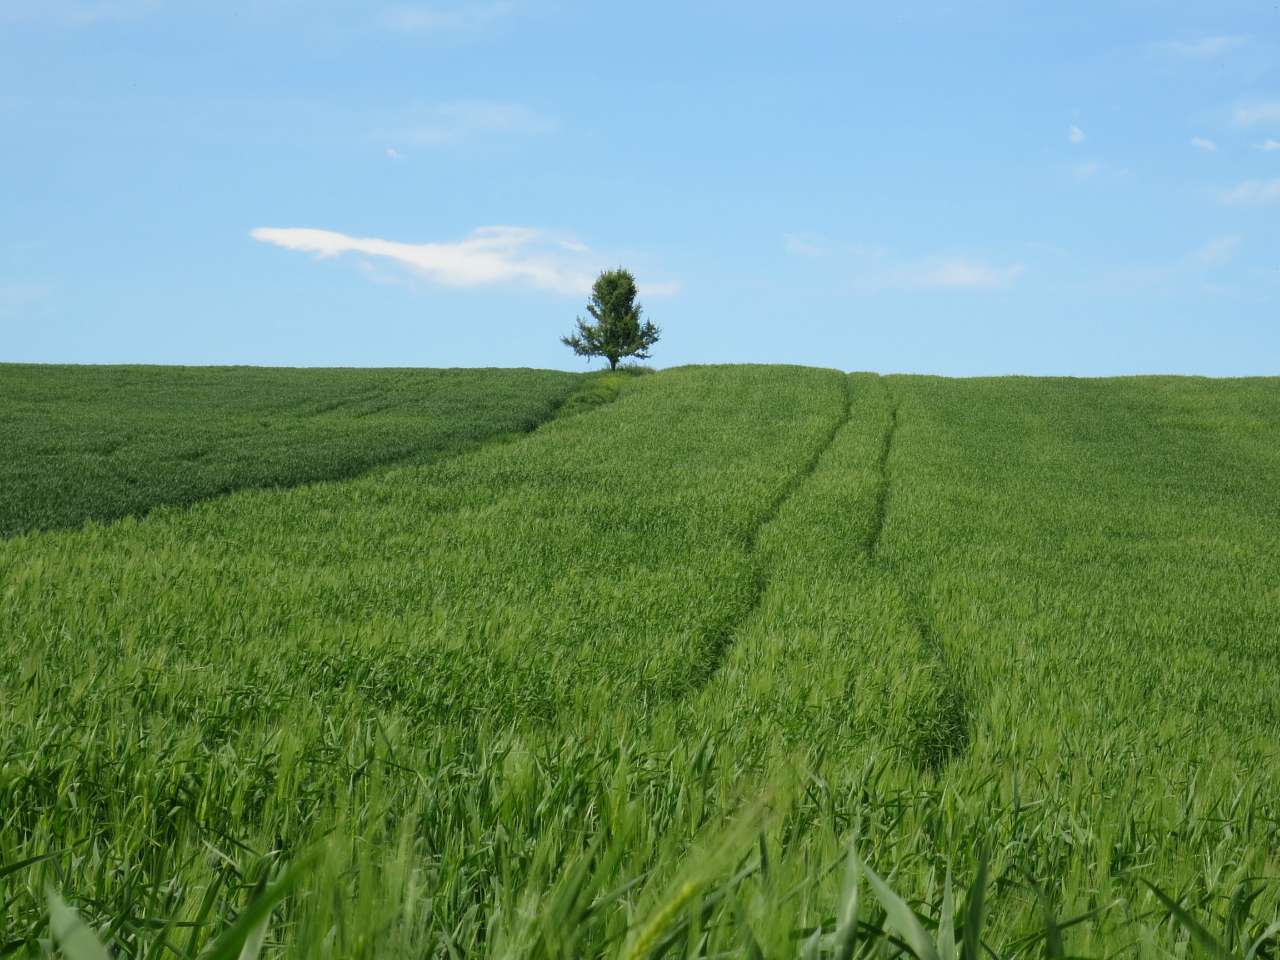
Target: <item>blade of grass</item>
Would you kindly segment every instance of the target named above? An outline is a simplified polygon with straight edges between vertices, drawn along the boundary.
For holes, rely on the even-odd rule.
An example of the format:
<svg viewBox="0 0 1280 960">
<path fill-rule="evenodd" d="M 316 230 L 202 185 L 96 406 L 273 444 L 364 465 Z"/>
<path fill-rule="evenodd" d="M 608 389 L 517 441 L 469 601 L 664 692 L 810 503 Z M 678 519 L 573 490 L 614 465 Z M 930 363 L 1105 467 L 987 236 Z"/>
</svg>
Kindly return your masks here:
<svg viewBox="0 0 1280 960">
<path fill-rule="evenodd" d="M 981 932 L 985 917 L 985 902 L 989 864 L 989 856 L 985 847 L 980 854 L 977 874 L 968 894 L 962 944 L 962 954 L 965 960 L 979 960 L 981 953 Z"/>
<path fill-rule="evenodd" d="M 43 854 L 27 858 L 13 863 L 0 866 L 0 880 L 25 868 L 60 856 L 67 852 L 69 848 L 62 850 Z"/>
<path fill-rule="evenodd" d="M 874 893 L 886 913 L 888 921 L 919 960 L 940 960 L 936 945 L 929 936 L 914 912 L 880 877 L 864 863 L 860 861 L 860 868 L 866 875 Z"/>
<path fill-rule="evenodd" d="M 1280 919 L 1269 925 L 1251 946 L 1249 950 L 1246 954 L 1244 960 L 1253 960 L 1257 956 L 1260 949 L 1266 942 L 1275 938 L 1280 934 Z"/>
<path fill-rule="evenodd" d="M 847 865 L 843 886 L 840 918 L 835 937 L 834 960 L 851 960 L 857 942 L 861 878 L 860 863 L 852 845 L 847 858 Z"/>
<path fill-rule="evenodd" d="M 286 869 L 276 881 L 266 886 L 251 902 L 230 927 L 223 931 L 205 951 L 200 954 L 200 960 L 232 960 L 241 956 L 241 951 L 256 928 L 267 920 L 274 909 L 292 890 L 311 869 L 320 857 L 320 849 L 314 849 Z"/>
<path fill-rule="evenodd" d="M 957 960 L 957 946 L 955 936 L 955 907 L 950 868 L 948 867 L 945 879 L 943 901 L 939 918 L 937 944 L 940 960 Z"/>
<path fill-rule="evenodd" d="M 1187 931 L 1196 944 L 1217 960 L 1234 960 L 1229 952 L 1207 929 L 1179 904 L 1150 882 L 1143 880 L 1144 885 L 1151 891 L 1167 910 Z"/>
<path fill-rule="evenodd" d="M 60 945 L 67 960 L 111 960 L 111 956 L 92 931 L 82 920 L 74 909 L 64 901 L 56 891 L 49 889 L 48 897 L 51 933 L 54 941 Z"/>
</svg>

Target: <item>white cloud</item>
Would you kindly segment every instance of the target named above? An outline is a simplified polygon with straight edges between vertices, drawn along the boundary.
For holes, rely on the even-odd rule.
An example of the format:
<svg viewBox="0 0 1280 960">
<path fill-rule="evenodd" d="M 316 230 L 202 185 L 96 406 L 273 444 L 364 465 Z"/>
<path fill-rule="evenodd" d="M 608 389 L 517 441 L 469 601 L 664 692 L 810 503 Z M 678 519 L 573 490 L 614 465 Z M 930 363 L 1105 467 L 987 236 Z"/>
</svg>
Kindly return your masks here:
<svg viewBox="0 0 1280 960">
<path fill-rule="evenodd" d="M 443 7 L 437 5 L 405 4 L 393 6 L 383 11 L 379 17 L 380 25 L 404 33 L 426 34 L 448 32 L 464 32 L 482 29 L 507 17 L 515 11 L 516 5 L 511 2 L 471 2 Z"/>
<path fill-rule="evenodd" d="M 1093 159 L 1075 163 L 1068 168 L 1068 172 L 1076 180 L 1082 182 L 1101 179 L 1107 182 L 1118 182 L 1124 180 L 1132 175 L 1132 171 L 1126 167 L 1116 166 L 1101 160 Z"/>
<path fill-rule="evenodd" d="M 795 233 L 784 233 L 783 238 L 783 244 L 786 251 L 793 255 L 805 257 L 823 257 L 827 252 L 826 246 L 821 239 L 811 234 Z"/>
<path fill-rule="evenodd" d="M 791 255 L 807 258 L 829 258 L 841 267 L 840 273 L 855 290 L 870 293 L 891 290 L 999 290 L 1011 287 L 1027 270 L 1022 263 L 996 264 L 960 252 L 912 257 L 902 256 L 885 247 L 877 245 L 836 245 L 808 234 L 789 233 L 783 235 L 783 246 Z"/>
<path fill-rule="evenodd" d="M 912 285 L 927 288 L 1003 289 L 1012 285 L 1026 270 L 1021 264 L 1000 267 L 962 258 L 948 258 L 921 264 L 907 273 Z"/>
<path fill-rule="evenodd" d="M 393 147 L 387 147 L 385 152 L 387 157 L 392 160 L 397 161 L 404 159 L 404 155 Z"/>
<path fill-rule="evenodd" d="M 1253 126 L 1265 123 L 1280 123 L 1280 101 L 1254 101 L 1249 103 L 1238 105 L 1233 112 L 1233 121 L 1238 126 L 1244 127 Z"/>
<path fill-rule="evenodd" d="M 457 101 L 442 104 L 422 105 L 408 109 L 397 119 L 397 127 L 375 131 L 374 136 L 383 140 L 427 146 L 444 146 L 458 144 L 482 135 L 521 134 L 529 135 L 546 133 L 556 129 L 553 121 L 521 105 L 491 101 Z"/>
<path fill-rule="evenodd" d="M 1195 251 L 1192 255 L 1193 260 L 1205 266 L 1215 266 L 1224 264 L 1233 259 L 1242 241 L 1239 236 L 1225 236 L 1211 239 Z"/>
<path fill-rule="evenodd" d="M 1086 161 L 1075 165 L 1072 169 L 1072 173 L 1077 179 L 1082 180 L 1090 179 L 1095 176 L 1103 170 L 1103 165 L 1097 161 Z"/>
<path fill-rule="evenodd" d="M 674 281 L 650 282 L 644 282 L 637 280 L 637 290 L 641 295 L 660 298 L 678 295 L 682 290 L 682 285 Z"/>
<path fill-rule="evenodd" d="M 1162 53 L 1186 59 L 1205 60 L 1217 58 L 1246 45 L 1248 41 L 1247 37 L 1219 35 L 1206 37 L 1192 41 L 1167 41 L 1155 44 L 1154 49 Z"/>
<path fill-rule="evenodd" d="M 1280 141 L 1269 138 L 1260 145 L 1260 149 L 1267 152 L 1271 152 L 1280 150 Z"/>
<path fill-rule="evenodd" d="M 17 322 L 31 322 L 44 312 L 48 301 L 54 292 L 54 288 L 48 284 L 23 280 L 8 281 L 0 277 L 0 319 Z"/>
<path fill-rule="evenodd" d="M 1212 289 L 1212 280 L 1218 275 L 1214 272 L 1234 260 L 1243 242 L 1240 236 L 1220 236 L 1209 240 L 1197 248 L 1173 259 L 1160 262 L 1133 263 L 1110 268 L 1102 274 L 1110 285 L 1127 292 L 1158 289 L 1166 292 L 1189 280 L 1199 283 L 1207 290 Z"/>
<path fill-rule="evenodd" d="M 306 228 L 255 228 L 250 234 L 254 239 L 292 250 L 311 253 L 325 259 L 348 253 L 386 259 L 412 270 L 416 275 L 443 286 L 465 288 L 506 284 L 521 284 L 559 294 L 574 295 L 586 293 L 606 261 L 578 241 L 534 228 L 510 226 L 478 227 L 462 241 L 414 244 L 379 239 L 353 237 L 334 231 Z M 671 295 L 679 291 L 676 283 L 641 284 L 642 292 L 656 296 Z"/>
<path fill-rule="evenodd" d="M 883 247 L 854 247 L 847 251 L 851 265 L 848 277 L 857 289 L 872 292 L 889 289 L 904 290 L 934 290 L 943 289 L 976 291 L 1008 289 L 1026 272 L 1022 264 L 997 265 L 966 255 L 938 255 L 919 258 L 904 258 L 893 254 Z"/>
<path fill-rule="evenodd" d="M 1206 152 L 1218 152 L 1218 146 L 1215 141 L 1197 136 L 1190 139 L 1190 143 L 1193 147 Z"/>
<path fill-rule="evenodd" d="M 86 27 L 103 22 L 132 19 L 147 14 L 159 8 L 161 0 L 5 0 L 0 5 L 0 22 L 7 23 L 31 22 L 52 24 L 63 27 Z"/>
<path fill-rule="evenodd" d="M 1079 144 L 1085 141 L 1087 137 L 1084 131 L 1077 125 L 1071 125 L 1068 132 L 1068 139 L 1073 144 Z"/>
<path fill-rule="evenodd" d="M 1245 181 L 1226 191 L 1222 194 L 1223 201 L 1229 204 L 1250 205 L 1266 204 L 1280 201 L 1280 178 L 1269 180 L 1253 180 Z"/>
</svg>

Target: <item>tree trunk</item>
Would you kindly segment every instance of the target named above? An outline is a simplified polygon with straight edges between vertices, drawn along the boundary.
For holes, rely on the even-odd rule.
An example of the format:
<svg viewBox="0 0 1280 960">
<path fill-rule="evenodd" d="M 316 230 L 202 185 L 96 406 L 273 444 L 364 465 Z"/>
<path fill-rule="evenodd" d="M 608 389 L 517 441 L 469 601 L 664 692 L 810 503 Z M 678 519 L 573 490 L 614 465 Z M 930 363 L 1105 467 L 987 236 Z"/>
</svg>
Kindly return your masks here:
<svg viewBox="0 0 1280 960">
<path fill-rule="evenodd" d="M 607 358 L 609 362 L 611 371 L 615 370 L 618 362 L 618 358 L 611 356 Z"/>
</svg>

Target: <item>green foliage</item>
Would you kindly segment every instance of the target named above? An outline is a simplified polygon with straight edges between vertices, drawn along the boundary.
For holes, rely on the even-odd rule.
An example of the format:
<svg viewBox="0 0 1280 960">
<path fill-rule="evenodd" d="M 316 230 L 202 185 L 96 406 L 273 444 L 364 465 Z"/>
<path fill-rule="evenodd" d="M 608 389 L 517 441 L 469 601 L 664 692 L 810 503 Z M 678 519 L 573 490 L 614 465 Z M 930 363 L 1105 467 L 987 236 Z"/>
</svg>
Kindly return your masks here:
<svg viewBox="0 0 1280 960">
<path fill-rule="evenodd" d="M 0 365 L 0 499 L 0 536 L 144 513 L 159 505 L 181 505 L 244 488 L 293 486 L 303 482 L 350 477 L 392 462 L 420 462 L 504 434 L 526 432 L 547 418 L 580 382 L 576 375 L 536 370 L 396 370 Z"/>
<path fill-rule="evenodd" d="M 557 416 L 569 416 L 589 410 L 617 400 L 630 378 L 653 372 L 646 369 L 624 365 L 614 370 L 584 375 L 584 382 L 566 399 L 557 412 Z"/>
<path fill-rule="evenodd" d="M 1280 727 L 1274 693 L 1280 613 L 1273 517 L 1280 515 L 1280 397 L 1274 381 L 883 379 L 800 368 L 711 366 L 616 379 L 616 402 L 553 421 L 517 441 L 339 482 L 240 493 L 139 519 L 0 541 L 0 956 L 47 954 L 52 887 L 115 957 L 184 957 L 248 944 L 263 957 L 851 957 L 1276 956 L 1280 913 Z"/>
<path fill-rule="evenodd" d="M 577 333 L 562 338 L 562 342 L 580 356 L 607 358 L 611 370 L 615 370 L 620 360 L 627 357 L 648 358 L 650 349 L 660 338 L 660 329 L 647 320 L 642 321 L 642 308 L 635 300 L 637 292 L 633 274 L 623 269 L 601 272 L 594 284 L 587 310 L 595 322 L 591 323 L 577 318 Z"/>
</svg>

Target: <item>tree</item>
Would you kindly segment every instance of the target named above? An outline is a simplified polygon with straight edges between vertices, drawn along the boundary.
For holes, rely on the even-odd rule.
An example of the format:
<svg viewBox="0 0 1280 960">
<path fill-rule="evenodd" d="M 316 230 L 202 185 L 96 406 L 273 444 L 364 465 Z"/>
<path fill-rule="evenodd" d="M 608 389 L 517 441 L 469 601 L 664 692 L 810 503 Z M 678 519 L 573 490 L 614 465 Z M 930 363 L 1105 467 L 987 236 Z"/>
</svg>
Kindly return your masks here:
<svg viewBox="0 0 1280 960">
<path fill-rule="evenodd" d="M 594 283 L 587 310 L 595 322 L 591 323 L 577 317 L 577 332 L 560 339 L 577 354 L 586 357 L 600 356 L 607 359 L 611 370 L 616 369 L 619 360 L 624 357 L 649 358 L 649 349 L 659 340 L 660 330 L 652 322 L 641 320 L 642 308 L 635 300 L 637 291 L 633 275 L 625 269 L 602 272 Z"/>
</svg>

